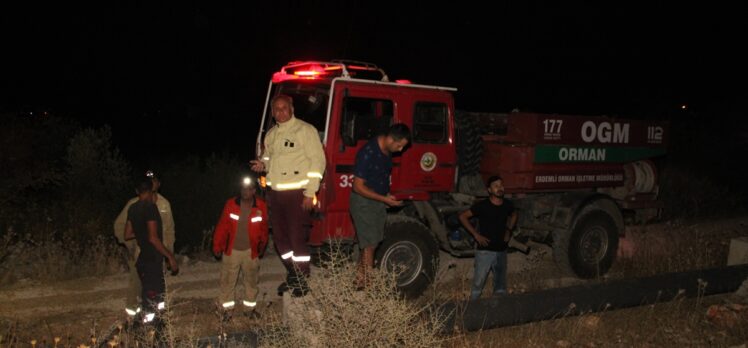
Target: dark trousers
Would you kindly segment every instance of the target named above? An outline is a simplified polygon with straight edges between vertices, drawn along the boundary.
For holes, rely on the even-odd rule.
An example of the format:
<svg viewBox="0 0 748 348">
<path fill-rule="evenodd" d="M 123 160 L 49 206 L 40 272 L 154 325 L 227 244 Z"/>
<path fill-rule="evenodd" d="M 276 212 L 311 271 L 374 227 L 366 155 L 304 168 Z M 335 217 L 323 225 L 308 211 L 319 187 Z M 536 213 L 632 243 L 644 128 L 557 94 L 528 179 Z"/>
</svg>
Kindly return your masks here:
<svg viewBox="0 0 748 348">
<path fill-rule="evenodd" d="M 163 261 L 160 257 L 158 260 L 138 260 L 136 265 L 142 288 L 141 297 L 143 310 L 147 313 L 156 313 L 163 309 L 165 305 L 164 303 L 165 283 L 163 271 Z"/>
<path fill-rule="evenodd" d="M 310 249 L 307 243 L 311 224 L 311 214 L 302 208 L 303 197 L 303 190 L 297 190 L 279 191 L 269 190 L 267 194 L 273 238 L 277 251 L 290 274 L 293 270 L 297 270 L 303 275 L 308 276 L 310 271 Z"/>
</svg>

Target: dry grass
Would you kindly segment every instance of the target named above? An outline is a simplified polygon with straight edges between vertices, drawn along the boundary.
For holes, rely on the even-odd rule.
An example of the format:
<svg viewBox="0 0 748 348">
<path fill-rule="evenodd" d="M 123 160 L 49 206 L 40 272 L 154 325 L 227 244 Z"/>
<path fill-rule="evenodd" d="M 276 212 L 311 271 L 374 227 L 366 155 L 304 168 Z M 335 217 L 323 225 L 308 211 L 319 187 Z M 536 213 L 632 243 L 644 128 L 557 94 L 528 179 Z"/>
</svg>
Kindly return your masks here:
<svg viewBox="0 0 748 348">
<path fill-rule="evenodd" d="M 416 301 L 405 301 L 394 292 L 393 274 L 375 273 L 372 289 L 362 292 L 355 291 L 353 284 L 355 270 L 351 264 L 334 262 L 334 267 L 318 270 L 311 279 L 312 291 L 300 305 L 310 316 L 303 325 L 283 324 L 279 303 L 264 300 L 262 320 L 236 318 L 223 327 L 215 314 L 215 304 L 208 300 L 185 299 L 170 301 L 166 338 L 158 344 L 173 347 L 197 347 L 197 338 L 217 333 L 256 330 L 262 333 L 262 345 L 270 347 L 311 346 L 339 347 L 376 346 L 532 347 L 665 346 L 722 346 L 739 345 L 748 341 L 748 323 L 744 317 L 733 327 L 725 327 L 708 321 L 704 313 L 710 305 L 725 303 L 725 296 L 677 300 L 648 306 L 575 316 L 517 326 L 470 333 L 458 333 L 449 337 L 438 336 L 437 332 L 443 318 L 427 310 L 437 304 L 452 299 L 465 300 L 469 291 L 473 268 L 460 269 L 451 281 L 431 288 L 426 296 Z M 672 223 L 631 228 L 628 235 L 636 244 L 632 257 L 620 260 L 610 274 L 614 277 L 634 277 L 724 265 L 730 238 L 748 234 L 742 219 L 703 223 Z M 87 313 L 69 313 L 47 322 L 22 323 L 16 320 L 0 320 L 0 347 L 29 347 L 31 340 L 36 340 L 38 346 L 52 347 L 57 336 L 59 347 L 76 347 L 82 343 L 90 345 L 90 336 L 101 337 L 110 327 L 106 325 L 122 317 L 105 311 Z M 521 272 L 509 275 L 509 288 L 517 293 L 548 287 L 548 278 L 554 271 L 546 266 L 547 257 L 539 254 Z M 145 333 L 137 335 L 118 332 L 117 347 L 127 347 L 156 345 Z M 76 316 L 86 317 L 77 327 L 60 325 Z M 490 292 L 490 280 L 484 290 Z M 46 252 L 56 257 L 64 256 Z"/>
<path fill-rule="evenodd" d="M 626 238 L 633 246 L 633 253 L 627 257 L 619 259 L 611 272 L 614 276 L 627 278 L 648 276 L 656 274 L 713 268 L 725 266 L 729 249 L 730 239 L 742 236 L 748 236 L 748 228 L 739 219 L 685 224 L 677 219 L 663 224 L 638 226 L 630 228 Z"/>
<path fill-rule="evenodd" d="M 261 345 L 267 347 L 411 347 L 434 347 L 443 345 L 443 339 L 438 333 L 444 318 L 440 313 L 431 310 L 434 303 L 430 301 L 411 302 L 404 299 L 395 291 L 395 275 L 377 271 L 372 274 L 370 287 L 362 291 L 357 291 L 354 284 L 355 274 L 355 266 L 349 263 L 334 262 L 342 256 L 334 256 L 329 266 L 318 272 L 310 280 L 311 291 L 305 298 L 292 300 L 289 318 L 285 323 L 276 315 L 271 321 L 271 325 L 264 330 Z"/>
<path fill-rule="evenodd" d="M 0 243 L 0 257 L 2 261 L 0 265 L 0 284 L 5 286 L 10 285 L 22 279 L 41 282 L 48 282 L 117 273 L 123 269 L 125 257 L 125 251 L 113 242 L 109 235 L 99 234 L 92 238 L 81 238 L 72 232 L 59 235 L 51 233 L 36 233 L 19 236 L 8 232 Z"/>
</svg>

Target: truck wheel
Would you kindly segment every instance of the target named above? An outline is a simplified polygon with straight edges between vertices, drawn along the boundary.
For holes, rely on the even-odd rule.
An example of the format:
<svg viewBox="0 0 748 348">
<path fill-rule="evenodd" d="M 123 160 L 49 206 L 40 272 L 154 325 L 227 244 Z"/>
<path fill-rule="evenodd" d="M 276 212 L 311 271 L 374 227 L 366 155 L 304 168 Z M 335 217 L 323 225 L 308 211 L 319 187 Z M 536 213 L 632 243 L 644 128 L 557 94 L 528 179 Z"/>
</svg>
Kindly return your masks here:
<svg viewBox="0 0 748 348">
<path fill-rule="evenodd" d="M 422 294 L 433 279 L 438 265 L 438 249 L 434 240 L 426 226 L 416 221 L 397 221 L 386 225 L 384 240 L 376 250 L 375 263 L 377 267 L 398 274 L 396 280 L 398 289 L 406 298 L 414 298 Z"/>
<path fill-rule="evenodd" d="M 463 113 L 457 113 L 455 119 L 457 133 L 456 140 L 456 147 L 460 176 L 478 173 L 482 154 L 482 140 L 480 136 L 480 130 L 476 122 L 467 115 Z"/>
<path fill-rule="evenodd" d="M 614 219 L 609 213 L 603 210 L 596 209 L 585 212 L 578 217 L 570 230 L 554 235 L 554 257 L 557 264 L 568 273 L 574 274 L 581 278 L 586 279 L 604 275 L 612 266 L 618 248 L 619 232 Z"/>
</svg>

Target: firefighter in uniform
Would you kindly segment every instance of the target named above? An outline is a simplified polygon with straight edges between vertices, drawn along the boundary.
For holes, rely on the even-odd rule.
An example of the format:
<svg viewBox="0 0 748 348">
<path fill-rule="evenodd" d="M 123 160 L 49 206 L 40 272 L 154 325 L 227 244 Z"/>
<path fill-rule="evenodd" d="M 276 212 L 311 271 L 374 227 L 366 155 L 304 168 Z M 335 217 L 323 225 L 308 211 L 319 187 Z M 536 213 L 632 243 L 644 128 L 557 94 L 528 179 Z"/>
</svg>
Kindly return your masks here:
<svg viewBox="0 0 748 348">
<path fill-rule="evenodd" d="M 243 283 L 245 293 L 241 302 L 244 307 L 251 310 L 251 315 L 257 315 L 254 309 L 257 305 L 258 285 L 258 278 L 260 267 L 260 258 L 263 254 L 268 240 L 267 209 L 264 200 L 255 196 L 256 182 L 254 178 L 248 176 L 243 178 L 239 195 L 228 200 L 225 204 L 223 211 L 214 231 L 213 242 L 213 252 L 217 258 L 222 258 L 222 266 L 220 282 L 221 289 L 219 301 L 226 317 L 230 317 L 229 313 L 235 306 L 235 288 L 241 271 Z"/>
<path fill-rule="evenodd" d="M 264 148 L 261 159 L 251 161 L 252 169 L 257 172 L 267 172 L 266 185 L 269 189 L 267 193 L 274 243 L 287 271 L 286 282 L 281 284 L 278 289 L 279 294 L 290 289 L 293 296 L 304 296 L 308 291 L 306 280 L 310 271 L 310 251 L 307 243 L 311 220 L 311 213 L 316 203 L 315 195 L 325 168 L 325 156 L 318 132 L 314 126 L 295 117 L 292 98 L 285 95 L 277 95 L 271 101 L 272 115 L 276 123 L 268 132 L 264 140 Z"/>
<path fill-rule="evenodd" d="M 141 311 L 139 298 L 141 291 L 141 283 L 136 268 L 135 263 L 138 257 L 140 250 L 135 240 L 125 241 L 124 237 L 128 208 L 139 200 L 137 196 L 128 201 L 123 209 L 114 222 L 114 234 L 120 244 L 124 244 L 128 250 L 128 260 L 129 276 L 125 310 L 129 317 L 134 317 L 137 313 Z M 175 229 L 171 206 L 168 200 L 158 192 L 161 183 L 159 177 L 151 170 L 146 171 L 146 178 L 150 178 L 153 184 L 153 199 L 158 209 L 162 221 L 163 235 L 163 244 L 170 252 L 174 253 Z"/>
</svg>

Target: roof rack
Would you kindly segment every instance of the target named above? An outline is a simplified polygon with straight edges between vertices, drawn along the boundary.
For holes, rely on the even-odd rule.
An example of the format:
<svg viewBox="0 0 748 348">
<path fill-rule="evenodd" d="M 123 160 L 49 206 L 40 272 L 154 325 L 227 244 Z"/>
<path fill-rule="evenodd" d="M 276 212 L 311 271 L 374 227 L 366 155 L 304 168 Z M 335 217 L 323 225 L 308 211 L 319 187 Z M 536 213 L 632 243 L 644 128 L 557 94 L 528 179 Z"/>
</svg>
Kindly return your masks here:
<svg viewBox="0 0 748 348">
<path fill-rule="evenodd" d="M 373 63 L 366 62 L 353 60 L 341 59 L 334 59 L 330 62 L 345 64 L 346 65 L 355 65 L 365 67 L 374 70 L 379 69 L 377 65 Z"/>
</svg>

